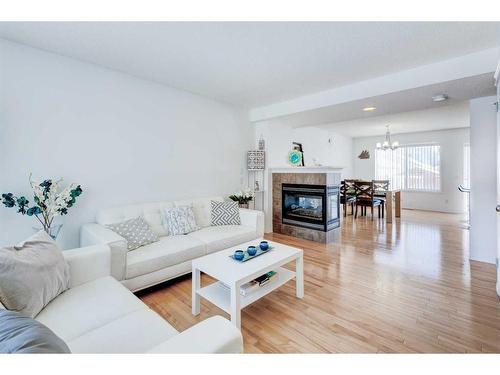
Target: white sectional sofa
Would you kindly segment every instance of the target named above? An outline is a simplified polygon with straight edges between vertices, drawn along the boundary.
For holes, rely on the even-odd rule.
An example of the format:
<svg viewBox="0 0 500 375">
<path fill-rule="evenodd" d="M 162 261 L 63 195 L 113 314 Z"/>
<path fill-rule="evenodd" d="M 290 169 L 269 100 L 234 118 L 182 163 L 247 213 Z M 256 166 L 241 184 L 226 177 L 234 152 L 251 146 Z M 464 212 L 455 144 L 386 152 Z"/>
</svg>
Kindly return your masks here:
<svg viewBox="0 0 500 375">
<path fill-rule="evenodd" d="M 111 252 L 107 244 L 63 251 L 64 256 L 70 267 L 70 288 L 52 301 L 34 318 L 44 324 L 67 343 L 72 353 L 241 353 L 243 349 L 242 336 L 238 329 L 227 320 L 219 316 L 212 317 L 180 333 L 175 330 L 171 325 L 149 308 L 118 281 L 111 277 Z"/>
<path fill-rule="evenodd" d="M 222 197 L 209 197 L 182 201 L 148 203 L 111 208 L 99 211 L 96 216 L 96 223 L 86 224 L 81 229 L 81 246 L 107 244 L 111 249 L 111 275 L 132 291 L 137 291 L 190 272 L 192 259 L 245 242 L 262 237 L 264 232 L 264 214 L 259 211 L 244 209 L 240 209 L 241 225 L 210 226 L 211 211 L 211 200 L 222 201 Z M 160 237 L 160 241 L 128 252 L 125 239 L 109 229 L 105 225 L 124 221 L 141 215 Z M 165 208 L 192 205 L 197 223 L 201 228 L 197 231 L 185 235 L 167 236 L 162 223 L 161 211 Z"/>
</svg>

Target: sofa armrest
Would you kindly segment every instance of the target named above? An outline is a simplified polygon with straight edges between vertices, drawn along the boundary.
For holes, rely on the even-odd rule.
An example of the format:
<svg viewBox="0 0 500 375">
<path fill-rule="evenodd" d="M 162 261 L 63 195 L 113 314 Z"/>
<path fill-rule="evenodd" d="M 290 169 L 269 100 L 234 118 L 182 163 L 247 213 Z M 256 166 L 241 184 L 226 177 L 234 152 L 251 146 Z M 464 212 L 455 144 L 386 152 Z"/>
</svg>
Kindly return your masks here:
<svg viewBox="0 0 500 375">
<path fill-rule="evenodd" d="M 121 236 L 115 232 L 108 228 L 102 225 L 95 223 L 89 223 L 83 225 L 81 229 L 80 244 L 82 246 L 89 246 L 99 244 L 107 244 L 117 242 L 123 242 L 126 246 L 127 241 Z"/>
<path fill-rule="evenodd" d="M 247 209 L 239 209 L 241 221 L 241 225 L 247 226 L 254 227 L 256 231 L 257 237 L 263 237 L 264 233 L 264 214 L 262 211 Z"/>
<path fill-rule="evenodd" d="M 63 251 L 63 255 L 70 268 L 70 288 L 92 281 L 105 276 L 110 276 L 111 272 L 111 265 L 110 248 L 106 245 L 96 245 L 92 246 L 84 247 Z"/>
<path fill-rule="evenodd" d="M 224 318 L 220 316 L 214 316 L 203 321 L 182 332 L 150 350 L 149 353 L 243 353 L 243 341 L 241 333 L 234 325 Z"/>
<path fill-rule="evenodd" d="M 126 240 L 115 232 L 99 224 L 93 223 L 82 225 L 80 236 L 80 246 L 88 246 L 101 244 L 105 244 L 109 246 L 111 254 L 111 276 L 112 276 L 119 281 L 125 279 L 126 269 L 126 261 L 128 249 Z"/>
</svg>

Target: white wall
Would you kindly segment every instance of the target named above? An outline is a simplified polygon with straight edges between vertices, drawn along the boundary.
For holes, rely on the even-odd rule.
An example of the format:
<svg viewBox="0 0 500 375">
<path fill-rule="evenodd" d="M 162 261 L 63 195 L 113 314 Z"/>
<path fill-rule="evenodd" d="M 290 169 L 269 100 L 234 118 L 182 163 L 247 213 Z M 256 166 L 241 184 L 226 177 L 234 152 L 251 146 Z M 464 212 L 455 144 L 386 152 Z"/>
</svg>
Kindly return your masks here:
<svg viewBox="0 0 500 375">
<path fill-rule="evenodd" d="M 352 158 L 353 146 L 352 138 L 324 129 L 316 127 L 306 127 L 294 128 L 284 122 L 280 123 L 273 121 L 272 125 L 266 122 L 259 122 L 254 125 L 254 132 L 256 141 L 262 136 L 266 143 L 266 168 L 289 167 L 287 160 L 288 153 L 292 148 L 292 142 L 297 142 L 302 143 L 304 152 L 305 166 L 313 166 L 313 158 L 318 163 L 325 166 L 341 167 L 344 168 L 342 172 L 343 178 L 348 178 L 352 176 L 353 170 L 353 162 Z M 272 232 L 272 198 L 270 193 L 271 189 L 268 179 L 268 174 L 265 172 L 265 178 L 264 208 L 266 215 L 266 232 Z"/>
<path fill-rule="evenodd" d="M 288 153 L 292 148 L 292 142 L 297 142 L 302 143 L 304 152 L 304 158 L 306 166 L 313 166 L 313 159 L 325 166 L 344 167 L 343 174 L 348 177 L 352 175 L 352 138 L 338 134 L 332 131 L 316 127 L 304 127 L 294 128 L 284 123 L 273 123 L 272 125 L 265 122 L 255 123 L 254 133 L 257 141 L 262 135 L 266 143 L 266 159 L 267 167 L 284 167 L 289 166 L 287 159 Z"/>
<path fill-rule="evenodd" d="M 500 173 L 498 173 L 498 170 L 500 166 L 500 147 L 498 147 L 500 144 L 500 112 L 497 112 L 497 166 L 497 204 L 500 204 Z M 496 260 L 497 272 L 497 280 L 496 287 L 497 293 L 500 297 L 500 214 L 497 213 L 497 256 Z M 497 89 L 497 97 L 496 99 L 497 103 L 500 103 L 500 60 L 497 69 L 497 77 L 496 81 Z M 499 29 L 499 41 L 500 39 L 500 27 Z"/>
<path fill-rule="evenodd" d="M 471 195 L 470 199 L 471 211 L 470 246 L 470 258 L 474 260 L 495 263 L 497 251 L 497 214 L 495 210 L 497 198 L 497 115 L 493 104 L 496 100 L 495 96 L 474 99 L 470 101 L 471 131 L 470 137 L 471 145 Z"/>
<path fill-rule="evenodd" d="M 457 190 L 457 186 L 463 182 L 463 148 L 465 143 L 469 142 L 469 128 L 456 129 L 391 135 L 394 140 L 398 140 L 401 144 L 424 143 L 435 142 L 441 144 L 441 165 L 442 191 L 438 193 L 402 192 L 402 207 L 406 208 L 458 213 L 464 211 L 464 195 Z M 353 147 L 354 155 L 354 174 L 356 178 L 367 179 L 373 179 L 375 171 L 375 146 L 377 142 L 383 142 L 384 136 L 375 137 L 355 138 Z M 371 155 L 370 159 L 361 160 L 357 157 L 364 149 L 369 150 Z"/>
<path fill-rule="evenodd" d="M 240 188 L 243 183 L 246 150 L 253 146 L 253 132 L 243 113 L 232 107 L 198 96 L 100 67 L 20 45 L 0 40 L 0 192 L 11 192 L 29 195 L 28 172 L 43 178 L 63 177 L 65 181 L 81 183 L 84 193 L 67 215 L 61 219 L 64 225 L 59 241 L 64 248 L 78 246 L 78 230 L 83 223 L 92 221 L 98 208 L 132 203 L 226 194 Z M 0 245 L 12 244 L 31 234 L 35 219 L 22 216 L 2 206 L 0 210 Z"/>
</svg>

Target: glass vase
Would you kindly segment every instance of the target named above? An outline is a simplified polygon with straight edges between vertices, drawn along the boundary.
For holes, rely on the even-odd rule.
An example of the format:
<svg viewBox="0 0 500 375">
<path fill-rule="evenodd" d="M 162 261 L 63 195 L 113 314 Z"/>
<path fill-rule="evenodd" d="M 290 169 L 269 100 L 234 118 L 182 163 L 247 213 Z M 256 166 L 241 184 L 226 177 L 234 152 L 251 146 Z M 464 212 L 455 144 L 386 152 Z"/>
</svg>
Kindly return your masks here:
<svg viewBox="0 0 500 375">
<path fill-rule="evenodd" d="M 34 227 L 32 228 L 36 231 L 45 230 L 50 237 L 54 240 L 56 240 L 58 236 L 63 225 L 64 224 L 56 224 L 54 225 L 53 225 L 47 229 L 41 228 L 43 227 Z"/>
</svg>

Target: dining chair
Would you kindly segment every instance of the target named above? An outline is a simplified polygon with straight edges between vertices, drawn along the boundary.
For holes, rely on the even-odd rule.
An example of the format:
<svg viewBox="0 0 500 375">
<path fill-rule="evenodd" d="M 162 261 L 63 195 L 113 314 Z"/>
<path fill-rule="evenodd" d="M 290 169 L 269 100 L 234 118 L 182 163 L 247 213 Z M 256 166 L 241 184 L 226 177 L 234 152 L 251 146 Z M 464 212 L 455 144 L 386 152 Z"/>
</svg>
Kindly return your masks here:
<svg viewBox="0 0 500 375">
<path fill-rule="evenodd" d="M 374 217 L 374 207 L 378 207 L 378 217 L 381 218 L 381 209 L 383 209 L 383 201 L 375 196 L 374 185 L 373 181 L 356 181 L 355 185 L 355 193 L 356 199 L 355 206 L 356 204 L 355 214 L 355 218 L 357 218 L 358 212 L 358 207 L 361 207 L 362 214 L 366 215 L 366 211 L 367 207 L 371 208 L 372 221 Z"/>
<path fill-rule="evenodd" d="M 388 180 L 372 180 L 372 181 L 374 185 L 374 197 L 381 200 L 383 202 L 382 209 L 382 218 L 384 217 L 384 213 L 386 204 L 386 191 L 388 191 L 390 187 L 390 181 Z"/>
<path fill-rule="evenodd" d="M 372 180 L 374 186 L 375 194 L 376 196 L 378 191 L 384 190 L 383 191 L 389 190 L 390 185 L 390 181 L 388 180 Z M 383 194 L 385 198 L 385 193 L 383 193 Z"/>
<path fill-rule="evenodd" d="M 350 205 L 351 207 L 351 215 L 355 214 L 354 213 L 354 206 L 356 201 L 355 190 L 355 180 L 350 179 L 346 179 L 341 181 L 340 196 L 340 202 L 343 206 L 343 212 L 345 218 L 347 215 L 347 206 Z"/>
</svg>

